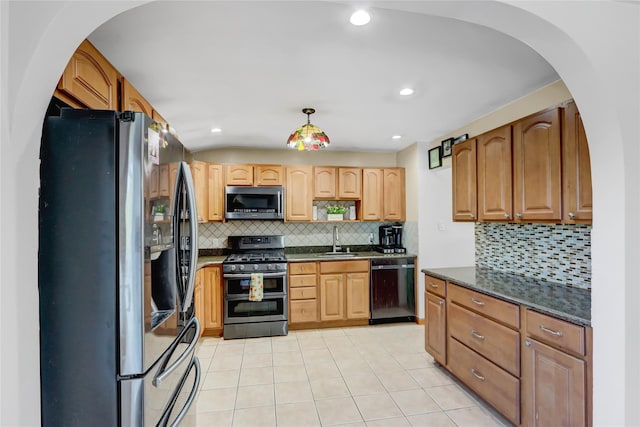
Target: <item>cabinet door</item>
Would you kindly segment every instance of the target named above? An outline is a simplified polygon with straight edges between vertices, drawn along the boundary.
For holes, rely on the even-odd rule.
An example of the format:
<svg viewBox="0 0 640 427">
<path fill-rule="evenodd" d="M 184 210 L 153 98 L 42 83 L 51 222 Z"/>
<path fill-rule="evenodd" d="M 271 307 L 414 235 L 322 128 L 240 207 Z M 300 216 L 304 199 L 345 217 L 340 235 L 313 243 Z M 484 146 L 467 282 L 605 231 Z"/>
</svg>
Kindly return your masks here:
<svg viewBox="0 0 640 427">
<path fill-rule="evenodd" d="M 204 268 L 204 322 L 203 329 L 215 329 L 222 328 L 222 310 L 220 270 L 220 266 L 208 266 Z"/>
<path fill-rule="evenodd" d="M 477 137 L 478 218 L 482 221 L 507 221 L 513 219 L 512 200 L 512 149 L 511 126 L 507 125 Z"/>
<path fill-rule="evenodd" d="M 382 169 L 363 169 L 363 194 L 361 206 L 362 206 L 362 219 L 366 221 L 381 221 L 383 213 L 383 173 Z"/>
<path fill-rule="evenodd" d="M 153 164 L 152 163 L 148 180 L 148 198 L 154 199 L 159 197 L 159 165 Z"/>
<path fill-rule="evenodd" d="M 405 170 L 402 168 L 394 168 L 392 169 L 384 169 L 383 174 L 383 183 L 384 187 L 383 196 L 383 212 L 385 221 L 405 221 Z"/>
<path fill-rule="evenodd" d="M 150 117 L 152 116 L 153 110 L 149 102 L 145 100 L 142 96 L 133 86 L 129 81 L 123 78 L 122 89 L 122 110 L 124 111 L 131 110 L 129 111 L 141 112 Z"/>
<path fill-rule="evenodd" d="M 360 199 L 362 192 L 362 168 L 338 168 L 338 198 L 345 199 Z"/>
<path fill-rule="evenodd" d="M 208 221 L 224 221 L 224 200 L 223 167 L 221 164 L 208 164 Z"/>
<path fill-rule="evenodd" d="M 452 200 L 453 206 L 453 221 L 475 221 L 477 217 L 476 158 L 476 139 L 471 139 L 454 145 L 452 151 L 452 183 L 453 195 Z"/>
<path fill-rule="evenodd" d="M 159 197 L 164 197 L 162 198 L 170 197 L 171 193 L 173 189 L 170 185 L 170 164 L 162 164 L 159 168 L 159 176 L 158 180 L 159 184 Z"/>
<path fill-rule="evenodd" d="M 203 285 L 204 277 L 204 269 L 197 270 L 194 289 L 194 307 L 195 315 L 202 326 L 200 336 L 202 336 L 204 329 L 205 320 L 204 295 Z"/>
<path fill-rule="evenodd" d="M 311 221 L 312 217 L 312 196 L 313 188 L 312 184 L 313 172 L 312 166 L 290 166 L 286 167 L 285 214 L 287 221 Z"/>
<path fill-rule="evenodd" d="M 363 318 L 368 319 L 370 315 L 369 307 L 370 303 L 369 292 L 370 286 L 368 273 L 346 273 L 346 317 L 349 319 L 354 319 Z"/>
<path fill-rule="evenodd" d="M 563 213 L 563 222 L 568 223 L 591 223 L 592 217 L 592 189 L 590 155 L 586 135 L 580 114 L 575 103 L 571 102 L 564 110 L 563 143 L 563 198 L 564 202 Z"/>
<path fill-rule="evenodd" d="M 513 144 L 514 178 L 514 211 L 515 219 L 524 221 L 541 220 L 561 220 L 561 140 L 560 109 L 554 109 L 520 120 L 514 125 Z"/>
<path fill-rule="evenodd" d="M 226 174 L 225 179 L 226 185 L 235 186 L 249 186 L 253 185 L 253 166 L 244 164 L 227 164 L 225 170 L 226 168 Z"/>
<path fill-rule="evenodd" d="M 63 73 L 58 86 L 59 91 L 78 100 L 85 107 L 92 109 L 117 110 L 117 87 L 118 75 L 117 71 L 99 52 L 91 43 L 85 39 L 72 56 Z"/>
<path fill-rule="evenodd" d="M 586 426 L 586 362 L 531 339 L 528 339 L 524 341 L 523 356 L 523 424 L 529 426 Z"/>
<path fill-rule="evenodd" d="M 314 193 L 312 197 L 322 199 L 324 198 L 329 199 L 336 199 L 336 168 L 332 167 L 324 167 L 316 166 L 314 169 Z"/>
<path fill-rule="evenodd" d="M 340 320 L 344 318 L 344 274 L 329 274 L 327 275 L 320 275 L 320 319 L 323 321 L 336 320 Z"/>
<path fill-rule="evenodd" d="M 426 311 L 425 330 L 425 350 L 439 363 L 444 366 L 446 365 L 446 307 L 445 300 L 431 293 L 425 292 Z"/>
<path fill-rule="evenodd" d="M 198 223 L 207 222 L 208 213 L 207 212 L 208 208 L 207 191 L 207 166 L 205 162 L 195 161 L 189 164 L 190 166 L 195 188 L 196 206 Z"/>
<path fill-rule="evenodd" d="M 283 177 L 283 167 L 280 165 L 254 165 L 254 184 L 257 186 L 278 186 L 283 185 L 284 178 Z"/>
</svg>

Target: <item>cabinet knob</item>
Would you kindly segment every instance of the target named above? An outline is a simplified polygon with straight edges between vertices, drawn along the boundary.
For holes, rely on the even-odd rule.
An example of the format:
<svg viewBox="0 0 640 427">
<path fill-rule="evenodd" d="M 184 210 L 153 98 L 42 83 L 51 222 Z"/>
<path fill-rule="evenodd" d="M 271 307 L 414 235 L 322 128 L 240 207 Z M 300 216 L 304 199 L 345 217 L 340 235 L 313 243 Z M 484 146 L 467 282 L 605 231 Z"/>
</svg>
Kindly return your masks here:
<svg viewBox="0 0 640 427">
<path fill-rule="evenodd" d="M 517 213 L 515 214 L 516 218 L 520 219 L 522 218 L 522 214 L 521 213 Z"/>
<path fill-rule="evenodd" d="M 525 340 L 524 345 L 526 346 L 524 347 L 529 347 L 531 346 L 531 342 L 529 340 Z"/>
<path fill-rule="evenodd" d="M 504 213 L 504 218 L 506 219 L 510 219 L 510 215 L 508 213 Z"/>
<path fill-rule="evenodd" d="M 473 214 L 469 214 L 469 215 L 471 219 L 475 219 L 475 215 Z"/>
<path fill-rule="evenodd" d="M 442 300 L 440 300 L 439 303 L 439 305 L 444 305 L 445 302 Z"/>
<path fill-rule="evenodd" d="M 571 219 L 575 219 L 576 215 L 574 214 L 576 213 L 570 212 L 569 211 L 568 216 Z"/>
</svg>

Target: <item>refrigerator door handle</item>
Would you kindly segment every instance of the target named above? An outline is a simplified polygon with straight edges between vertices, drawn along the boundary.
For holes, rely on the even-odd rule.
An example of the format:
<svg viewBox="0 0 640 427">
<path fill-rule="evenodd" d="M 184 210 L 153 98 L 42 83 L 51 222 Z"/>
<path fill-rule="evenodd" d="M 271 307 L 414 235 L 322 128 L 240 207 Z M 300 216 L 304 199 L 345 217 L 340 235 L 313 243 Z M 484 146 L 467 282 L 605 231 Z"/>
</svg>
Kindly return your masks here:
<svg viewBox="0 0 640 427">
<path fill-rule="evenodd" d="M 190 260 L 186 292 L 182 311 L 185 312 L 188 310 L 192 303 L 195 285 L 195 281 L 198 255 L 198 219 L 195 190 L 193 180 L 189 165 L 185 162 L 181 162 L 181 166 L 184 170 L 184 175 L 189 205 L 190 252 Z"/>
<path fill-rule="evenodd" d="M 174 346 L 166 357 L 164 362 L 151 383 L 157 388 L 167 377 L 169 377 L 176 368 L 181 365 L 184 360 L 190 355 L 196 344 L 200 336 L 201 327 L 197 317 L 193 317 L 185 327 L 176 340 Z M 182 338 L 186 335 L 186 333 L 193 325 L 195 325 L 196 330 L 193 338 L 186 349 L 174 363 L 167 368 L 164 367 L 173 353 L 177 344 L 181 342 Z"/>
<path fill-rule="evenodd" d="M 195 399 L 198 389 L 200 382 L 201 373 L 201 369 L 199 361 L 197 357 L 195 357 L 192 362 L 193 367 L 195 370 L 195 376 L 194 385 L 185 404 L 170 427 L 178 427 L 192 405 Z M 184 381 L 177 391 L 179 392 L 184 385 Z M 190 368 L 185 375 L 185 381 L 187 376 L 190 371 Z"/>
</svg>

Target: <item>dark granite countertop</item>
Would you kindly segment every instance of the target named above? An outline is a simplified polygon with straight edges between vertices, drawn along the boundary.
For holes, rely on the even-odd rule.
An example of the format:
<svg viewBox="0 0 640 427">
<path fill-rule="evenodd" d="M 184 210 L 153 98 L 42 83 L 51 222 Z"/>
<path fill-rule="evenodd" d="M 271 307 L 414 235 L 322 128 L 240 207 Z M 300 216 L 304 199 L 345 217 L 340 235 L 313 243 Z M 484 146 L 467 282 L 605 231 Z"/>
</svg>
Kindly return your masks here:
<svg viewBox="0 0 640 427">
<path fill-rule="evenodd" d="M 474 290 L 531 308 L 576 324 L 591 326 L 591 291 L 583 289 L 570 287 L 555 283 L 481 267 L 458 267 L 456 268 L 435 268 L 423 269 L 422 272 L 467 288 Z"/>
</svg>

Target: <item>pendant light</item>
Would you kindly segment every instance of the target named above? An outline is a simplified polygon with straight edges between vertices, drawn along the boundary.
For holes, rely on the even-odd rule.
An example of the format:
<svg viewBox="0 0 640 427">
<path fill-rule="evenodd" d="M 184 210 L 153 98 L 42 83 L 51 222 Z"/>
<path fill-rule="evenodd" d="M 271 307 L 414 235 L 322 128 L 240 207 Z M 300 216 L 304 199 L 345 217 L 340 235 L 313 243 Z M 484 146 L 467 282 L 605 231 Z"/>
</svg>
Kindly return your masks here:
<svg viewBox="0 0 640 427">
<path fill-rule="evenodd" d="M 315 151 L 328 146 L 330 142 L 328 137 L 323 130 L 310 123 L 310 115 L 316 112 L 314 108 L 303 108 L 302 112 L 307 115 L 307 124 L 302 125 L 291 134 L 287 141 L 287 147 L 301 151 L 305 150 L 310 151 Z"/>
</svg>

